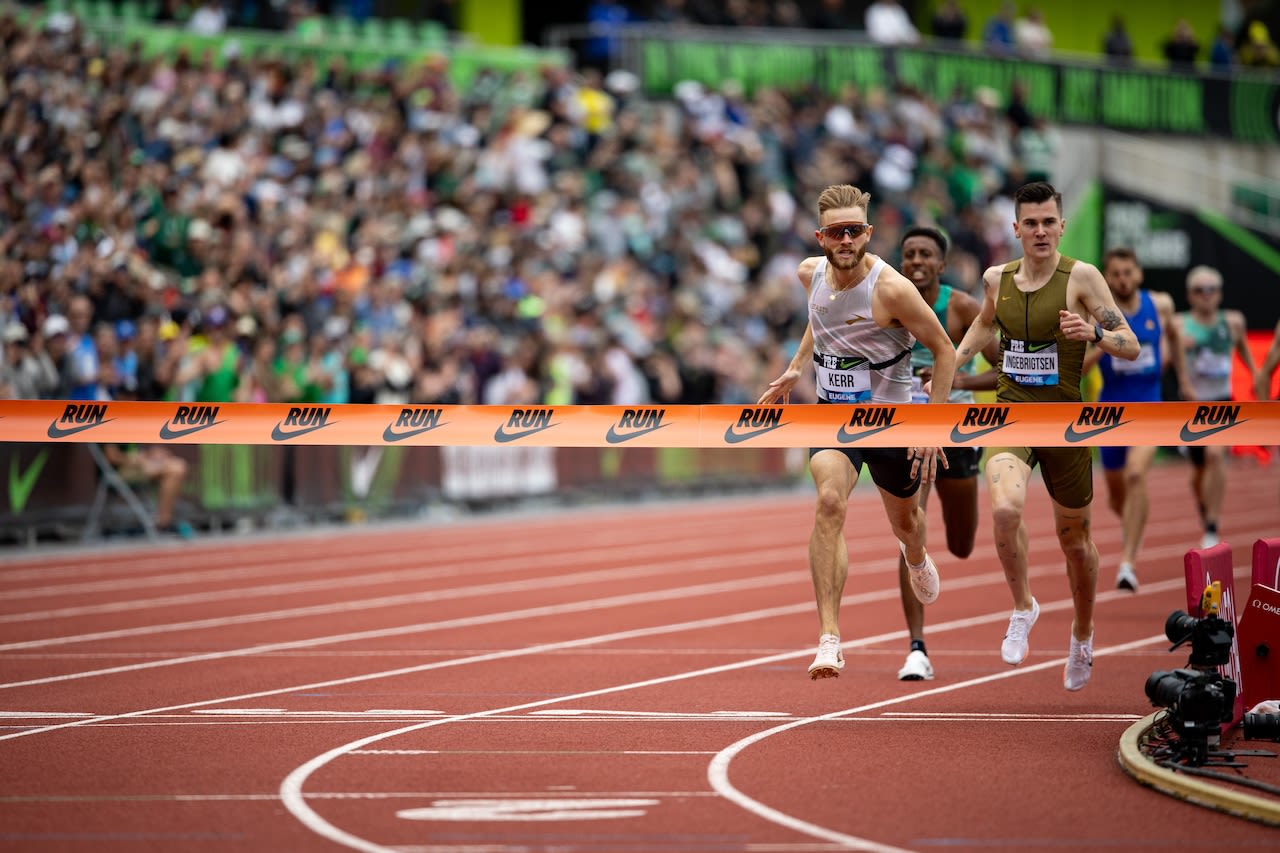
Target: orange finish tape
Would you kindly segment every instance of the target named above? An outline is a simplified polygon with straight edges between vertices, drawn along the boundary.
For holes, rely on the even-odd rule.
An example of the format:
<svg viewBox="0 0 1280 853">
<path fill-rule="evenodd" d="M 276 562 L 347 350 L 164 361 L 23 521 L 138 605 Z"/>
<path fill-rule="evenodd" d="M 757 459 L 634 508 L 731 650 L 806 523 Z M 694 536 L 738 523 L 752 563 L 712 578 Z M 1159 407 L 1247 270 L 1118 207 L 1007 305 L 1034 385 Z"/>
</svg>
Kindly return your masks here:
<svg viewBox="0 0 1280 853">
<path fill-rule="evenodd" d="M 1085 404 L 988 404 L 697 406 L 491 406 L 309 405 L 237 403 L 88 402 L 0 400 L 0 441 L 149 443 L 479 446 L 513 445 L 571 447 L 900 447 L 917 446 L 1264 445 L 1280 443 L 1280 402 Z"/>
</svg>

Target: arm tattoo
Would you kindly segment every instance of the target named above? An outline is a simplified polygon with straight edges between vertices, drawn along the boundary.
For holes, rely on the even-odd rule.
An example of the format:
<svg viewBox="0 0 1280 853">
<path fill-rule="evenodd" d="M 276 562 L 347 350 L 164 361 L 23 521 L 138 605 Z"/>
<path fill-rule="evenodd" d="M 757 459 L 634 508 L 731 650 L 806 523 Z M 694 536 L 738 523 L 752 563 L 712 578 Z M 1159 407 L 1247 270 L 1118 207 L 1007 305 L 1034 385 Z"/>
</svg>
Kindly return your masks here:
<svg viewBox="0 0 1280 853">
<path fill-rule="evenodd" d="M 1123 322 L 1122 316 L 1116 311 L 1111 309 L 1107 309 L 1100 315 L 1101 324 L 1107 331 L 1112 331 L 1120 327 Z"/>
</svg>

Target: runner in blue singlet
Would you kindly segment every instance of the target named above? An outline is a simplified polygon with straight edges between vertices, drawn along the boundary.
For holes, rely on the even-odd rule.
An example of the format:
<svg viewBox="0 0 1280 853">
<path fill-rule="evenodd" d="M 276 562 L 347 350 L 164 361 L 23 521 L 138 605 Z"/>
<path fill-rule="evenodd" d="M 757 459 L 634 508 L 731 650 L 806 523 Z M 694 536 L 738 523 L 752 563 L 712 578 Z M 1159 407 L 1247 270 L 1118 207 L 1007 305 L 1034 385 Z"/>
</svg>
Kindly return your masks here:
<svg viewBox="0 0 1280 853">
<path fill-rule="evenodd" d="M 1137 338 L 1141 349 L 1137 359 L 1130 361 L 1115 358 L 1093 346 L 1086 355 L 1085 368 L 1097 362 L 1103 381 L 1099 402 L 1159 402 L 1161 398 L 1161 378 L 1166 363 L 1172 366 L 1182 394 L 1189 397 L 1192 392 L 1188 383 L 1172 298 L 1166 293 L 1142 289 L 1143 271 L 1134 251 L 1126 247 L 1110 249 L 1103 257 L 1102 272 L 1117 304 Z M 1116 581 L 1117 588 L 1137 591 L 1136 560 L 1149 510 L 1149 498 L 1146 485 L 1147 475 L 1158 448 L 1153 446 L 1101 447 L 1101 459 L 1108 491 L 1109 506 L 1122 520 L 1122 550 Z"/>
</svg>

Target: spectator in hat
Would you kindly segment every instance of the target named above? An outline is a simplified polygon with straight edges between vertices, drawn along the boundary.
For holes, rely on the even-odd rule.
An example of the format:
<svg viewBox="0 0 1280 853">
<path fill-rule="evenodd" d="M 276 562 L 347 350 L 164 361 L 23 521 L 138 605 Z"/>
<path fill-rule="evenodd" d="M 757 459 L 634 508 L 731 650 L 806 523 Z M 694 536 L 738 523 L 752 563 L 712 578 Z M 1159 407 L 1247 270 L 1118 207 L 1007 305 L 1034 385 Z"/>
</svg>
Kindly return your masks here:
<svg viewBox="0 0 1280 853">
<path fill-rule="evenodd" d="M 29 335 L 26 328 L 20 322 L 10 321 L 0 332 L 4 346 L 3 360 L 0 364 L 0 399 L 37 399 L 39 395 L 39 367 L 29 350 L 28 343 Z"/>
<path fill-rule="evenodd" d="M 70 374 L 69 361 L 69 336 L 70 326 L 65 316 L 58 314 L 49 314 L 39 329 L 30 339 L 30 351 L 37 364 L 39 377 L 37 385 L 39 397 L 45 399 L 67 399 L 70 389 L 64 382 Z"/>
</svg>

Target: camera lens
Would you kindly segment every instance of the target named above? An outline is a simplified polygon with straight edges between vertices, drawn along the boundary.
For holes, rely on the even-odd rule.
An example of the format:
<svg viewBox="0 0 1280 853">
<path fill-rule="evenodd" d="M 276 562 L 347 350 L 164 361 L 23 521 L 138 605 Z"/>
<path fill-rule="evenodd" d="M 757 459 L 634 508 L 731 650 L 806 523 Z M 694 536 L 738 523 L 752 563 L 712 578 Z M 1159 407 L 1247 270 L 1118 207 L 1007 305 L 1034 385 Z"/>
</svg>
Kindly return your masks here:
<svg viewBox="0 0 1280 853">
<path fill-rule="evenodd" d="M 1243 738 L 1247 740 L 1265 740 L 1280 741 L 1280 714 L 1258 713 L 1245 713 L 1243 719 Z"/>
<path fill-rule="evenodd" d="M 1176 705 L 1186 682 L 1186 677 L 1178 671 L 1155 671 L 1148 677 L 1145 687 L 1146 694 L 1154 706 L 1172 707 Z"/>
<path fill-rule="evenodd" d="M 1172 642 L 1180 642 L 1193 632 L 1199 620 L 1182 610 L 1176 610 L 1169 615 L 1166 621 L 1165 630 L 1167 638 Z"/>
</svg>

